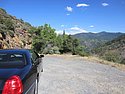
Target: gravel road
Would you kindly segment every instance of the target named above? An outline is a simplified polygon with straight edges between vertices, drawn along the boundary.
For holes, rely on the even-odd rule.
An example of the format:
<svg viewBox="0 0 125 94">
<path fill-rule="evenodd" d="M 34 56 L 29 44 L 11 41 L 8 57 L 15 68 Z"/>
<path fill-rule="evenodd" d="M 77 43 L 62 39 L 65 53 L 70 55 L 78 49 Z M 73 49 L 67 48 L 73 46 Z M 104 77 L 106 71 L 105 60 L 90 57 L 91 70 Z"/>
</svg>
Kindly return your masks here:
<svg viewBox="0 0 125 94">
<path fill-rule="evenodd" d="M 95 62 L 95 63 L 85 60 L 81 57 L 68 55 L 64 56 L 59 56 L 53 55 L 55 56 L 45 56 L 44 60 L 43 58 L 43 63 L 44 71 L 40 79 L 39 90 L 39 94 L 125 94 L 125 71 L 121 71 L 115 68 L 108 65 L 106 65 L 100 64 Z"/>
</svg>

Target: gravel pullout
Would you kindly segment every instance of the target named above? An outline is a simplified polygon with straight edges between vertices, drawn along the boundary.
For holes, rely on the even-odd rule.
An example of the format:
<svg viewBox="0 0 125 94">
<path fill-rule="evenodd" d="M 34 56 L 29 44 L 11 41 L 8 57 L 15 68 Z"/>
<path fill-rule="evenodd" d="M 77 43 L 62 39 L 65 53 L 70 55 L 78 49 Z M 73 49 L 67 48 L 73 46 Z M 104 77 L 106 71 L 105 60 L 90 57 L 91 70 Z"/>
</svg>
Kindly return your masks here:
<svg viewBox="0 0 125 94">
<path fill-rule="evenodd" d="M 125 71 L 121 71 L 115 68 L 110 66 L 97 63 L 94 63 L 83 59 L 83 58 L 75 56 L 67 56 L 69 55 L 63 56 L 57 56 L 53 55 L 55 56 L 45 56 L 44 60 L 43 58 L 43 63 L 44 71 L 41 76 L 40 80 L 39 89 L 39 94 L 125 94 Z"/>
</svg>

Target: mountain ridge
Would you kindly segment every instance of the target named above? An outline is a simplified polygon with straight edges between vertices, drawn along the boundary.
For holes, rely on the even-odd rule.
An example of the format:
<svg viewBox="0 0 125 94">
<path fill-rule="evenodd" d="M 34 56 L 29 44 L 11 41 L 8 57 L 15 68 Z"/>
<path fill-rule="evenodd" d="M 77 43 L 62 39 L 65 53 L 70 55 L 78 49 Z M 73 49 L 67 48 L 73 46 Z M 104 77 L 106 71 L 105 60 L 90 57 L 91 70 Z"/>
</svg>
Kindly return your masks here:
<svg viewBox="0 0 125 94">
<path fill-rule="evenodd" d="M 125 33 L 119 33 L 121 32 L 115 33 L 108 32 L 102 31 L 104 32 L 94 33 L 91 32 L 87 33 L 81 33 L 73 35 L 72 36 L 80 40 L 81 45 L 85 46 L 87 49 L 92 50 L 92 49 L 101 45 L 116 38 L 124 34 Z"/>
</svg>

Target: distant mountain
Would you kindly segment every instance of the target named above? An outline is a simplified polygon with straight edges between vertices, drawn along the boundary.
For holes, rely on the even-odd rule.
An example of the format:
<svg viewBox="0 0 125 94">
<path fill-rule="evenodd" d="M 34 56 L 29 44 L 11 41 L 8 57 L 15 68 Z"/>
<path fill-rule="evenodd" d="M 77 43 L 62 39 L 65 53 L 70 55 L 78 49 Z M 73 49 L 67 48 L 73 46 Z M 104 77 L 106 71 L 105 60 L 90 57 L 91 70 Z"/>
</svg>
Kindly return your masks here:
<svg viewBox="0 0 125 94">
<path fill-rule="evenodd" d="M 120 63 L 125 64 L 125 34 L 123 35 L 122 35 L 119 37 L 113 40 L 106 43 L 100 47 L 99 47 L 94 50 L 96 54 L 97 54 L 103 58 L 107 60 Z"/>
<path fill-rule="evenodd" d="M 101 32 L 99 33 L 81 33 L 73 35 L 73 37 L 74 37 L 80 40 L 81 45 L 85 46 L 88 50 L 90 50 L 103 44 L 116 38 L 124 34 L 122 33 L 113 33 L 105 32 Z"/>
<path fill-rule="evenodd" d="M 13 48 L 30 48 L 31 46 L 32 41 L 31 34 L 28 33 L 28 30 L 32 27 L 29 23 L 25 22 L 21 19 L 18 19 L 14 16 L 9 15 L 4 9 L 0 8 L 0 49 Z"/>
</svg>

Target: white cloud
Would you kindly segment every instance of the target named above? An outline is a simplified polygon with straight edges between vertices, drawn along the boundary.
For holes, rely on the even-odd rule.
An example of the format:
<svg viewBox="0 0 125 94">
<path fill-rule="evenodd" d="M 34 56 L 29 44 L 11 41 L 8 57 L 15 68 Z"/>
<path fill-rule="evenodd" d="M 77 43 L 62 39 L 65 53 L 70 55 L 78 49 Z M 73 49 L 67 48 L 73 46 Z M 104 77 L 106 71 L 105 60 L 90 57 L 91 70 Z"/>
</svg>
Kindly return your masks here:
<svg viewBox="0 0 125 94">
<path fill-rule="evenodd" d="M 80 7 L 87 7 L 91 5 L 89 5 L 84 3 L 82 4 L 78 4 L 75 6 Z"/>
<path fill-rule="evenodd" d="M 66 26 L 62 24 L 61 27 L 62 27 Z"/>
<path fill-rule="evenodd" d="M 66 14 L 68 16 L 71 14 Z"/>
<path fill-rule="evenodd" d="M 102 6 L 106 7 L 104 6 L 109 6 L 109 4 L 107 3 L 102 3 Z"/>
<path fill-rule="evenodd" d="M 95 34 L 100 32 L 93 32 L 91 33 L 95 33 Z"/>
<path fill-rule="evenodd" d="M 63 34 L 63 30 L 56 30 L 55 32 L 58 34 Z"/>
<path fill-rule="evenodd" d="M 82 33 L 87 33 L 89 32 L 84 29 L 80 28 L 76 26 L 69 28 L 66 29 L 66 27 L 64 30 L 56 30 L 56 33 L 59 34 L 63 34 L 63 31 L 65 30 L 65 33 L 68 34 L 75 35 L 73 34 Z"/>
<path fill-rule="evenodd" d="M 68 6 L 66 8 L 67 11 L 72 12 L 73 10 L 73 8 Z"/>
<path fill-rule="evenodd" d="M 92 25 L 89 27 L 94 28 L 94 26 Z"/>
<path fill-rule="evenodd" d="M 82 33 L 86 33 L 89 32 L 85 30 L 76 26 L 71 28 L 70 28 L 68 33 L 71 34 Z"/>
</svg>

